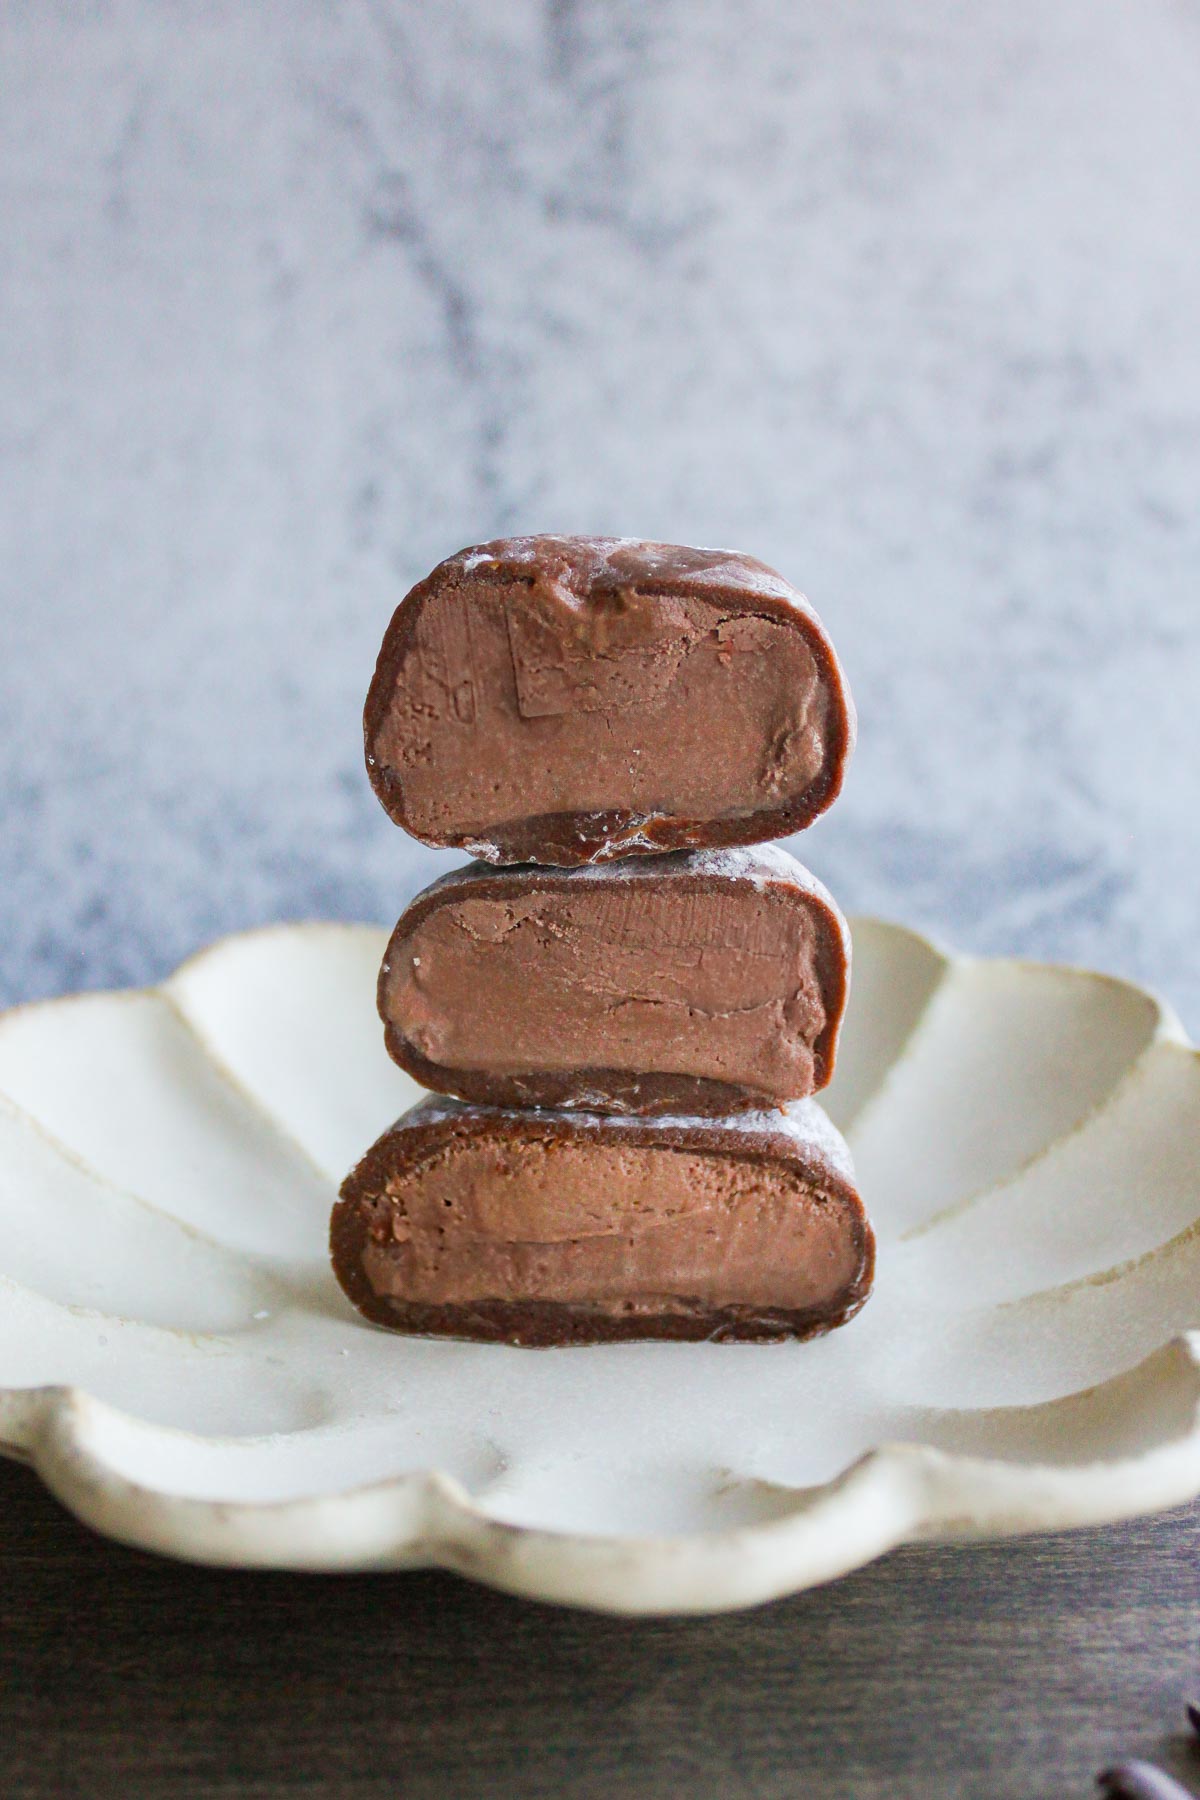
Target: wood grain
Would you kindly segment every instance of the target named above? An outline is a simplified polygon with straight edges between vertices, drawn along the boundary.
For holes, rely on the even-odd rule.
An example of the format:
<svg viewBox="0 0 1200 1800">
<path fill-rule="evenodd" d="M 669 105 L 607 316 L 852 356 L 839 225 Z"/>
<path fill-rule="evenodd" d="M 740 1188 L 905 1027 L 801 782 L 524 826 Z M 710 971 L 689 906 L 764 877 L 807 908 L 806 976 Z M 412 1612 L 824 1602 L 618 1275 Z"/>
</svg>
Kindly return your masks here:
<svg viewBox="0 0 1200 1800">
<path fill-rule="evenodd" d="M 818 1795 L 866 1800 L 1067 1800 L 1092 1794 L 1095 1771 L 1122 1755 L 1151 1756 L 1200 1790 L 1200 1763 L 1184 1733 L 1183 1701 L 1199 1689 L 1196 1537 L 1200 1508 L 1113 1529 L 972 1550 L 907 1550 L 837 1585 L 741 1615 L 695 1620 L 622 1621 L 528 1605 L 439 1574 L 330 1578 L 208 1571 L 162 1561 L 101 1542 L 62 1512 L 25 1468 L 0 1463 L 0 1788 L 8 1800 L 119 1796 L 135 1800 L 335 1800 L 541 1800 L 541 1796 L 782 1800 Z"/>
</svg>

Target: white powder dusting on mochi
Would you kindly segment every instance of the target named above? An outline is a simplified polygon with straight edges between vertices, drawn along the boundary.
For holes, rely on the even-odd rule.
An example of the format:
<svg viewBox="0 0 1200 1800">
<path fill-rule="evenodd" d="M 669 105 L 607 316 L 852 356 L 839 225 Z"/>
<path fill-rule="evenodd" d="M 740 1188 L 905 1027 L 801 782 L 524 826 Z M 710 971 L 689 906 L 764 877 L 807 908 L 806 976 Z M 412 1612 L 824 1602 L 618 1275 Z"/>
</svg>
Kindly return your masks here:
<svg viewBox="0 0 1200 1800">
<path fill-rule="evenodd" d="M 849 932 L 839 907 L 822 882 L 796 858 L 776 844 L 734 848 L 709 848 L 585 864 L 571 869 L 527 864 L 499 865 L 494 846 L 472 842 L 466 846 L 480 861 L 446 873 L 415 898 L 419 899 L 464 885 L 497 871 L 518 878 L 528 876 L 532 888 L 539 878 L 561 890 L 565 884 L 619 884 L 701 877 L 749 883 L 760 893 L 773 882 L 784 882 L 827 905 L 841 926 L 844 944 L 849 947 Z"/>
<path fill-rule="evenodd" d="M 718 1139 L 730 1134 L 767 1140 L 787 1137 L 800 1150 L 816 1156 L 838 1174 L 853 1182 L 855 1172 L 847 1144 L 818 1103 L 811 1098 L 795 1101 L 780 1110 L 758 1110 L 707 1117 L 678 1114 L 646 1116 L 543 1108 L 506 1108 L 477 1105 L 441 1095 L 430 1095 L 399 1118 L 391 1130 L 404 1131 L 472 1115 L 495 1119 L 531 1120 L 578 1135 L 597 1130 L 620 1129 L 699 1134 L 706 1140 L 694 1147 L 703 1152 L 710 1142 L 715 1152 L 722 1148 Z"/>
<path fill-rule="evenodd" d="M 714 559 L 710 564 L 688 568 L 685 579 L 706 587 L 736 586 L 742 593 L 789 604 L 794 610 L 816 617 L 811 602 L 775 570 L 733 549 L 707 546 L 679 546 L 627 537 L 558 537 L 548 534 L 497 540 L 467 548 L 445 559 L 441 566 L 467 575 L 483 565 L 528 564 L 540 561 L 548 547 L 558 544 L 583 552 L 591 563 L 584 576 L 587 588 L 598 581 L 606 585 L 642 587 L 660 577 L 672 582 L 682 579 L 676 556 L 682 547 L 691 554 Z M 636 575 L 611 560 L 616 552 L 639 549 L 642 565 Z M 569 563 L 564 573 L 572 576 L 576 571 Z"/>
</svg>

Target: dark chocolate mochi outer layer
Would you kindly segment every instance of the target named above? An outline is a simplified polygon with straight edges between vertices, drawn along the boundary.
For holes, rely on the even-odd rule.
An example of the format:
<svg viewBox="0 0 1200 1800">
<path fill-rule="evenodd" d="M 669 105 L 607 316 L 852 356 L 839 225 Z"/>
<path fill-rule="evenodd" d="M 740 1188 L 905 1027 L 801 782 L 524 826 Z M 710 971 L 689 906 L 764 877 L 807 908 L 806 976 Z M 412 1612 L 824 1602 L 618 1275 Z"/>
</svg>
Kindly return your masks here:
<svg viewBox="0 0 1200 1800">
<path fill-rule="evenodd" d="M 809 824 L 837 798 L 855 735 L 854 707 L 832 645 L 809 602 L 767 565 L 737 553 L 616 539 L 543 536 L 498 540 L 450 556 L 406 596 L 387 629 L 363 715 L 367 766 L 376 793 L 394 821 L 428 844 L 462 848 L 490 863 L 532 862 L 563 867 L 661 851 L 749 844 L 789 835 Z"/>
<path fill-rule="evenodd" d="M 850 1320 L 871 1292 L 875 1240 L 856 1189 L 846 1145 L 814 1101 L 800 1101 L 780 1112 L 733 1115 L 724 1119 L 665 1117 L 653 1119 L 483 1107 L 430 1097 L 406 1114 L 379 1139 L 345 1180 L 330 1221 L 333 1270 L 348 1297 L 368 1319 L 396 1331 L 535 1347 L 596 1344 L 643 1339 L 771 1341 L 817 1336 Z"/>
<path fill-rule="evenodd" d="M 649 1115 L 669 1112 L 712 1115 L 785 1104 L 823 1088 L 830 1080 L 848 988 L 851 938 L 832 896 L 794 858 L 775 846 L 680 853 L 567 870 L 525 866 L 497 869 L 478 862 L 444 877 L 415 898 L 395 928 L 379 975 L 378 1004 L 389 1052 L 422 1086 L 485 1105 L 566 1107 Z"/>
</svg>

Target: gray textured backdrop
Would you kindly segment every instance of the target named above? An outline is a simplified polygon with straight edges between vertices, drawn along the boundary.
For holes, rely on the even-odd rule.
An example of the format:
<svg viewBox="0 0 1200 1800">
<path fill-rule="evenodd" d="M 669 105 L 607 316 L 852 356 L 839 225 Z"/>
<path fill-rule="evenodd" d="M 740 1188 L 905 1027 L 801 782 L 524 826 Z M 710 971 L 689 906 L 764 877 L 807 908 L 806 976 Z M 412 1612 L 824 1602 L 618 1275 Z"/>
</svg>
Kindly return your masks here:
<svg viewBox="0 0 1200 1800">
<path fill-rule="evenodd" d="M 1200 755 L 1200 9 L 1195 0 L 873 0 L 846 7 L 778 0 L 379 0 L 375 5 L 273 0 L 6 0 L 0 11 L 0 706 L 0 984 L 10 997 L 153 976 L 217 931 L 306 913 L 388 919 L 441 861 L 396 833 L 369 795 L 361 765 L 359 706 L 386 617 L 412 578 L 460 544 L 514 528 L 600 531 L 742 546 L 775 563 L 813 596 L 842 648 L 863 715 L 860 750 L 841 806 L 798 847 L 850 906 L 896 913 L 971 946 L 1082 958 L 1152 980 L 1200 1026 Z"/>
</svg>

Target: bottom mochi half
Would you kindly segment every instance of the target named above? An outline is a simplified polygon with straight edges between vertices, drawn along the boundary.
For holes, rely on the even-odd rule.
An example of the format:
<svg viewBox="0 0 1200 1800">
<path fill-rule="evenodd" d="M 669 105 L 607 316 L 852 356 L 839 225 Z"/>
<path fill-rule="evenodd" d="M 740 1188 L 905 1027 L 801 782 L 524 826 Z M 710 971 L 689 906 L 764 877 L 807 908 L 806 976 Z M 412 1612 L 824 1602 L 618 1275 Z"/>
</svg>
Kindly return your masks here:
<svg viewBox="0 0 1200 1800">
<path fill-rule="evenodd" d="M 815 1336 L 844 1323 L 858 1311 L 871 1291 L 875 1239 L 857 1191 L 846 1145 L 819 1107 L 808 1099 L 779 1111 L 735 1113 L 725 1117 L 639 1117 L 490 1107 L 435 1097 L 419 1103 L 383 1134 L 346 1178 L 331 1219 L 331 1253 L 336 1276 L 351 1301 L 372 1321 L 400 1332 L 537 1346 L 591 1344 L 636 1339 L 767 1341 Z"/>
</svg>

